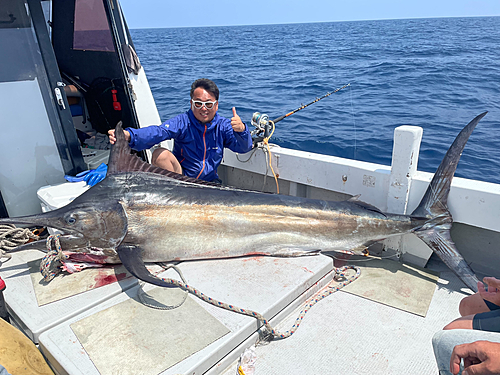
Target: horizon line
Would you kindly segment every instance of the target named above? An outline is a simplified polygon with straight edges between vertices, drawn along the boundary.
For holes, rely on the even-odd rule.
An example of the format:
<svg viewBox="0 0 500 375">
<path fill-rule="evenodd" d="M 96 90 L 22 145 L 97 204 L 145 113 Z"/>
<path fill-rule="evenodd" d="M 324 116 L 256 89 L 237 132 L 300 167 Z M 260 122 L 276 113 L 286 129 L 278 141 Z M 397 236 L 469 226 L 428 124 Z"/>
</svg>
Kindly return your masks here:
<svg viewBox="0 0 500 375">
<path fill-rule="evenodd" d="M 167 28 L 171 29 L 176 28 L 194 28 L 217 27 L 231 27 L 254 26 L 288 25 L 297 24 L 329 23 L 354 22 L 381 21 L 409 20 L 439 19 L 444 18 L 487 18 L 500 17 L 500 15 L 475 15 L 473 16 L 439 16 L 417 17 L 389 18 L 370 19 L 348 20 L 322 21 L 300 22 L 269 23 L 255 24 L 246 24 L 224 25 L 211 25 L 189 26 L 163 26 L 141 27 L 129 27 L 129 29 L 163 29 Z"/>
</svg>

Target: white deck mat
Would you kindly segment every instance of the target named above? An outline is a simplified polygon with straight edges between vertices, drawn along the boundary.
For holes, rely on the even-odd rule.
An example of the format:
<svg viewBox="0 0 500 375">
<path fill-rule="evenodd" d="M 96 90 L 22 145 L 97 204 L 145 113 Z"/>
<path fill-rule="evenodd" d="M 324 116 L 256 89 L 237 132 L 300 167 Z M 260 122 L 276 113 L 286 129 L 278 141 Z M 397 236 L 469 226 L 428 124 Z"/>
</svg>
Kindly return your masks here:
<svg viewBox="0 0 500 375">
<path fill-rule="evenodd" d="M 433 353 L 431 341 L 433 335 L 453 319 L 459 317 L 458 306 L 461 299 L 471 292 L 441 261 L 431 258 L 428 267 L 440 272 L 440 277 L 428 312 L 425 318 L 344 292 L 337 292 L 312 307 L 305 317 L 300 327 L 294 335 L 287 339 L 256 347 L 257 357 L 255 375 L 271 375 L 294 374 L 309 375 L 328 374 L 371 375 L 399 375 L 404 374 L 437 375 L 438 371 Z M 223 375 L 236 375 L 236 363 L 224 364 Z M 296 317 L 297 310 L 277 327 L 290 327 Z M 241 352 L 256 341 L 256 335 L 241 345 L 237 350 Z M 215 367 L 207 375 L 221 374 Z"/>
<path fill-rule="evenodd" d="M 46 330 L 112 297 L 137 284 L 137 279 L 131 277 L 81 293 L 72 291 L 72 295 L 44 305 L 39 307 L 35 289 L 46 287 L 48 291 L 52 290 L 56 284 L 41 285 L 33 283 L 28 262 L 38 261 L 45 255 L 39 250 L 26 250 L 13 253 L 11 259 L 2 265 L 0 269 L 0 275 L 7 285 L 4 295 L 7 306 L 15 324 L 36 343 L 40 334 Z M 56 279 L 66 277 L 59 275 Z"/>
<path fill-rule="evenodd" d="M 94 268 L 88 268 L 76 273 L 70 274 L 62 272 L 49 282 L 43 281 L 43 277 L 40 271 L 40 259 L 28 262 L 30 273 L 38 304 L 40 306 L 70 297 L 84 292 L 127 279 L 136 280 L 125 268 L 123 265 L 110 266 Z M 162 267 L 152 264 L 148 264 L 147 267 L 151 273 L 156 274 L 162 271 Z"/>
<path fill-rule="evenodd" d="M 438 278 L 438 274 L 430 270 L 404 264 L 393 260 L 385 259 L 371 259 L 370 261 L 355 263 L 361 270 L 361 275 L 356 281 L 346 287 L 342 290 L 359 296 L 365 298 L 425 317 L 433 296 Z"/>
<path fill-rule="evenodd" d="M 228 329 L 189 296 L 181 307 L 170 310 L 159 310 L 144 306 L 140 302 L 130 299 L 90 316 L 70 325 L 73 331 L 101 375 L 126 374 L 136 374 L 140 372 L 151 374 L 157 374 L 204 348 L 216 340 L 230 332 Z M 156 288 L 147 293 L 159 302 L 168 305 L 174 305 L 176 301 L 182 301 L 184 293 L 180 290 Z"/>
</svg>

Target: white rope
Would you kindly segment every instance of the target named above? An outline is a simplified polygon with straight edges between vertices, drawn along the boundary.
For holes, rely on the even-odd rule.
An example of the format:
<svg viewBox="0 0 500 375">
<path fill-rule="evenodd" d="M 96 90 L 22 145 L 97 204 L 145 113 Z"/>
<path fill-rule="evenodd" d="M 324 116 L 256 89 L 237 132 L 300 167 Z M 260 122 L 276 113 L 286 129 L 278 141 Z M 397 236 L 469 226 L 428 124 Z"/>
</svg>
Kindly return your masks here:
<svg viewBox="0 0 500 375">
<path fill-rule="evenodd" d="M 27 228 L 18 228 L 12 224 L 0 224 L 0 252 L 1 258 L 6 258 L 10 259 L 12 255 L 5 253 L 8 251 L 12 251 L 17 247 L 27 242 L 31 239 L 38 240 L 39 238 L 37 235 L 33 234 L 31 230 Z"/>
</svg>

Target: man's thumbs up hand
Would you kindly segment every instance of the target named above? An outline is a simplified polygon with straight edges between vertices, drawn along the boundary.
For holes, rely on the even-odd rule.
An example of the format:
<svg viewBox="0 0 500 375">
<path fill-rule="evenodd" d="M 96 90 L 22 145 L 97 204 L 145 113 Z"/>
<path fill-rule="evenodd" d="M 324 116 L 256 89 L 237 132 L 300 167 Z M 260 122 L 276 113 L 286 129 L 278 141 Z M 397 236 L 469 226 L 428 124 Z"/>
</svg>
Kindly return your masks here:
<svg viewBox="0 0 500 375">
<path fill-rule="evenodd" d="M 233 131 L 238 132 L 242 132 L 245 130 L 245 126 L 238 115 L 234 106 L 232 109 L 233 113 L 233 117 L 231 119 L 231 125 L 233 129 Z"/>
</svg>

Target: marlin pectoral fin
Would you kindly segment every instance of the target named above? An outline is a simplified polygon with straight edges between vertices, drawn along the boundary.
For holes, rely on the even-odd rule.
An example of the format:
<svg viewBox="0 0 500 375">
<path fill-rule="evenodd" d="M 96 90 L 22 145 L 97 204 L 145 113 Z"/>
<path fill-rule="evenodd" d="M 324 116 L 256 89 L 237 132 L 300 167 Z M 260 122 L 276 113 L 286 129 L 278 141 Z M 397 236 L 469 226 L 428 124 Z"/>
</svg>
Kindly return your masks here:
<svg viewBox="0 0 500 375">
<path fill-rule="evenodd" d="M 141 257 L 141 249 L 137 247 L 129 246 L 119 246 L 116 250 L 118 254 L 121 261 L 127 270 L 135 277 L 148 283 L 163 287 L 177 287 L 167 283 L 161 279 L 151 274 L 147 269 Z"/>
</svg>

